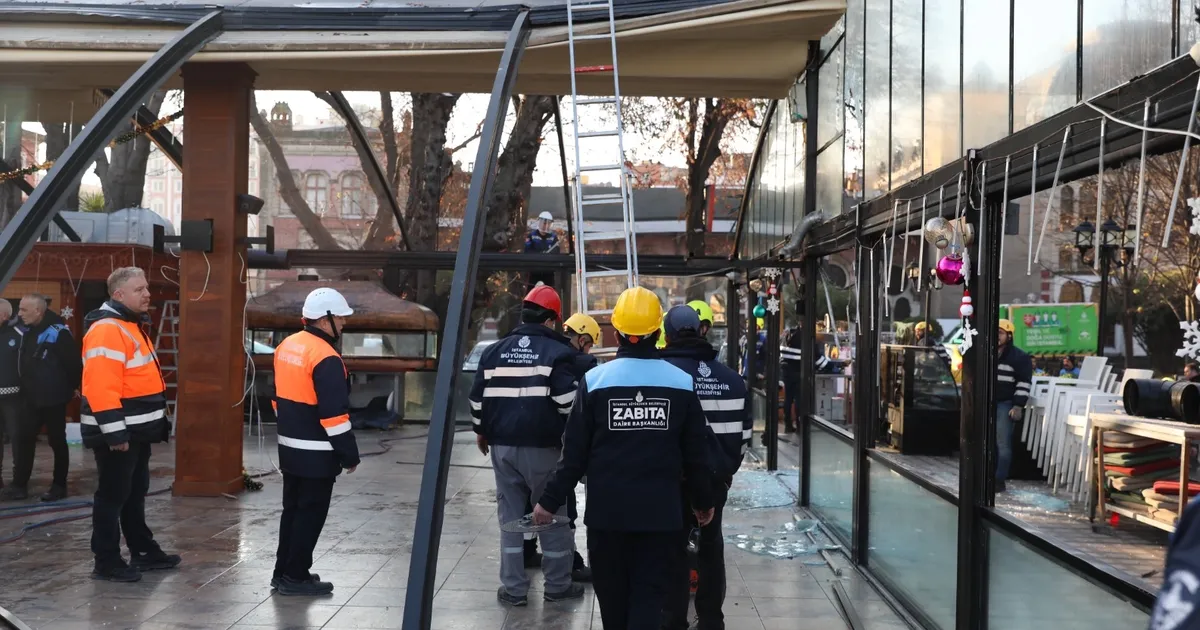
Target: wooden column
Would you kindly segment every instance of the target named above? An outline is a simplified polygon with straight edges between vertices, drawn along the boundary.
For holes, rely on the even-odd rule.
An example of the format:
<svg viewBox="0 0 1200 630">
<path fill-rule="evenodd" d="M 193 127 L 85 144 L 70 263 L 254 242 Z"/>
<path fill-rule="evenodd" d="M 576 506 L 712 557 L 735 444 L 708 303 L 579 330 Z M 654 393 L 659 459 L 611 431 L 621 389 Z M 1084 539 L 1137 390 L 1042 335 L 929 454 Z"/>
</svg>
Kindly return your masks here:
<svg viewBox="0 0 1200 630">
<path fill-rule="evenodd" d="M 202 63 L 183 66 L 185 95 L 183 221 L 212 219 L 213 226 L 213 252 L 186 252 L 182 254 L 176 455 L 175 496 L 213 496 L 242 490 L 242 448 L 244 369 L 243 313 L 247 291 L 241 281 L 246 247 L 241 240 L 247 235 L 247 217 L 235 212 L 235 196 L 248 191 L 249 115 L 255 72 L 242 63 Z"/>
</svg>

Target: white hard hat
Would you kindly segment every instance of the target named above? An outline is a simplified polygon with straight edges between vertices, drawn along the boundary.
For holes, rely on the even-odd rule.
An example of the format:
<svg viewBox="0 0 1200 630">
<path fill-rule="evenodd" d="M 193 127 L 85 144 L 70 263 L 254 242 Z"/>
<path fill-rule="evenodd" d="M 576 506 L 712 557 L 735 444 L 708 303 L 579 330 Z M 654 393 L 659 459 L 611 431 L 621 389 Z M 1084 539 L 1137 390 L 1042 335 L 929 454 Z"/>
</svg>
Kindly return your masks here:
<svg viewBox="0 0 1200 630">
<path fill-rule="evenodd" d="M 539 214 L 538 218 L 541 220 L 553 221 L 553 217 L 548 211 L 544 211 Z"/>
<path fill-rule="evenodd" d="M 323 287 L 314 290 L 307 295 L 303 306 L 302 315 L 305 319 L 314 320 L 330 314 L 343 317 L 353 315 L 354 311 L 350 307 L 342 294 L 331 288 Z"/>
</svg>

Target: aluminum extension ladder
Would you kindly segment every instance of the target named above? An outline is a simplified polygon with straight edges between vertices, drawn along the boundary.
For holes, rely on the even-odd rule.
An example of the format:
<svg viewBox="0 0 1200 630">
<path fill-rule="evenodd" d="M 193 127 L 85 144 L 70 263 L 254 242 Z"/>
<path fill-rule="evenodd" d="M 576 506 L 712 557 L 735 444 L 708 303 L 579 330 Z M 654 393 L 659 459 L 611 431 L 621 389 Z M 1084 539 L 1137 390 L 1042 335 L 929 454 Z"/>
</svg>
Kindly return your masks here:
<svg viewBox="0 0 1200 630">
<path fill-rule="evenodd" d="M 166 392 L 166 415 L 172 426 L 172 433 L 174 433 L 178 378 L 178 344 L 179 300 L 166 300 L 163 304 L 163 311 L 160 318 L 154 343 L 155 347 L 154 351 L 159 360 L 159 366 L 166 388 L 175 392 Z"/>
<path fill-rule="evenodd" d="M 580 310 L 592 316 L 611 315 L 612 308 L 595 308 L 589 293 L 589 281 L 608 278 L 625 278 L 625 289 L 638 284 L 637 254 L 634 215 L 629 172 L 626 167 L 617 55 L 614 8 L 612 0 L 568 0 L 567 7 L 569 56 L 571 68 L 572 124 L 575 155 L 573 209 L 575 224 L 575 261 Z M 625 266 L 621 269 L 588 270 L 586 259 L 586 243 L 598 241 L 624 241 Z M 588 138 L 617 138 L 618 152 L 616 161 L 587 164 L 583 162 L 580 140 Z M 610 43 L 611 65 L 578 66 L 576 60 L 576 41 L 606 40 Z M 611 105 L 615 108 L 616 128 L 591 131 L 580 131 L 580 109 L 595 106 Z M 613 84 L 613 96 L 580 98 L 578 86 L 578 74 L 611 73 Z M 619 186 L 617 193 L 584 195 L 584 173 L 618 173 Z M 601 231 L 590 229 L 597 221 L 589 209 L 599 206 L 614 206 L 621 205 L 622 231 Z M 607 11 L 607 33 L 576 35 L 575 17 L 577 13 L 600 11 Z"/>
</svg>

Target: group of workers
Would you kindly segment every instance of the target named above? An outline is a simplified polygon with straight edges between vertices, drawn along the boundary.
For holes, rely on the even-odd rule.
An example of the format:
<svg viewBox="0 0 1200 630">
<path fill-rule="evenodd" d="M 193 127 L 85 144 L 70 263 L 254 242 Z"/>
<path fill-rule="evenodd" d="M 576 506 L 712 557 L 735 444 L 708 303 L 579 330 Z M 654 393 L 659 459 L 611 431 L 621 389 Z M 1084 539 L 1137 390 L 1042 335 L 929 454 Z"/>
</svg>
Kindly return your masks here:
<svg viewBox="0 0 1200 630">
<path fill-rule="evenodd" d="M 734 474 L 740 466 L 752 432 L 743 379 L 716 359 L 718 353 L 705 338 L 712 324 L 712 311 L 700 302 L 673 308 L 664 315 L 657 295 L 638 286 L 621 293 L 611 316 L 619 346 L 614 360 L 599 366 L 586 352 L 600 339 L 600 328 L 593 318 L 579 312 L 562 322 L 561 299 L 550 286 L 536 286 L 524 298 L 520 325 L 483 353 L 469 399 L 478 446 L 493 461 L 500 523 L 515 522 L 532 511 L 534 524 L 551 527 L 539 532 L 546 602 L 582 598 L 584 579 L 592 580 L 606 629 L 686 628 L 690 572 L 687 548 L 698 537 L 696 610 L 701 628 L 723 628 L 722 604 L 725 590 L 721 512 Z M 499 601 L 512 606 L 528 605 L 528 546 L 520 533 L 502 530 Z M 575 487 L 586 478 L 589 571 L 574 546 Z M 666 338 L 665 348 L 656 347 L 661 334 Z"/>
</svg>

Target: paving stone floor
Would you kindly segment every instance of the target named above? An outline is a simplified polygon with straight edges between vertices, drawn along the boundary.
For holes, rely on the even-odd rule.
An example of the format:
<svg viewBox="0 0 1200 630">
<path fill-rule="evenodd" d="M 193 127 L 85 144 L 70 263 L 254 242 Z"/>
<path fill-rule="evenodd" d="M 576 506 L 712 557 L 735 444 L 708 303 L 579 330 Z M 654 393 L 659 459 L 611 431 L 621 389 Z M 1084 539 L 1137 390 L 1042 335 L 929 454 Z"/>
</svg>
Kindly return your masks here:
<svg viewBox="0 0 1200 630">
<path fill-rule="evenodd" d="M 340 478 L 314 570 L 337 587 L 332 595 L 319 598 L 287 598 L 273 594 L 268 584 L 274 559 L 281 487 L 278 476 L 264 476 L 265 489 L 231 498 L 173 498 L 168 493 L 148 499 L 148 520 L 162 546 L 184 555 L 178 571 L 150 573 L 138 584 L 114 584 L 90 580 L 89 523 L 86 519 L 34 530 L 16 542 L 0 545 L 0 605 L 33 627 L 68 630 L 88 628 L 400 628 L 425 443 L 421 426 L 388 434 L 360 432 L 360 449 L 377 451 L 379 437 L 405 437 L 384 454 L 366 459 L 357 472 Z M 599 610 L 590 589 L 581 602 L 550 604 L 531 596 L 529 608 L 509 610 L 496 602 L 499 548 L 492 474 L 468 432 L 456 436 L 439 557 L 433 628 L 542 628 L 550 630 L 601 628 Z M 833 562 L 845 571 L 840 578 L 814 555 L 789 560 L 767 557 L 727 546 L 728 592 L 725 608 L 729 630 L 830 629 L 847 627 L 834 602 L 833 583 L 841 582 L 869 629 L 907 628 L 878 593 L 836 552 Z M 729 531 L 775 528 L 793 520 L 793 508 L 729 509 L 725 517 Z M 71 499 L 87 499 L 94 486 L 94 465 L 87 450 L 72 445 Z M 275 450 L 272 437 L 246 439 L 245 458 L 247 469 L 268 470 Z M 174 452 L 163 445 L 152 458 L 152 490 L 170 486 Z M 48 482 L 51 456 L 44 442 L 39 447 L 34 489 L 38 491 Z M 36 518 L 3 518 L 0 511 L 0 540 Z M 578 540 L 582 546 L 586 532 L 581 527 Z M 37 517 L 52 518 L 86 511 Z M 541 589 L 535 576 L 534 595 Z"/>
</svg>

